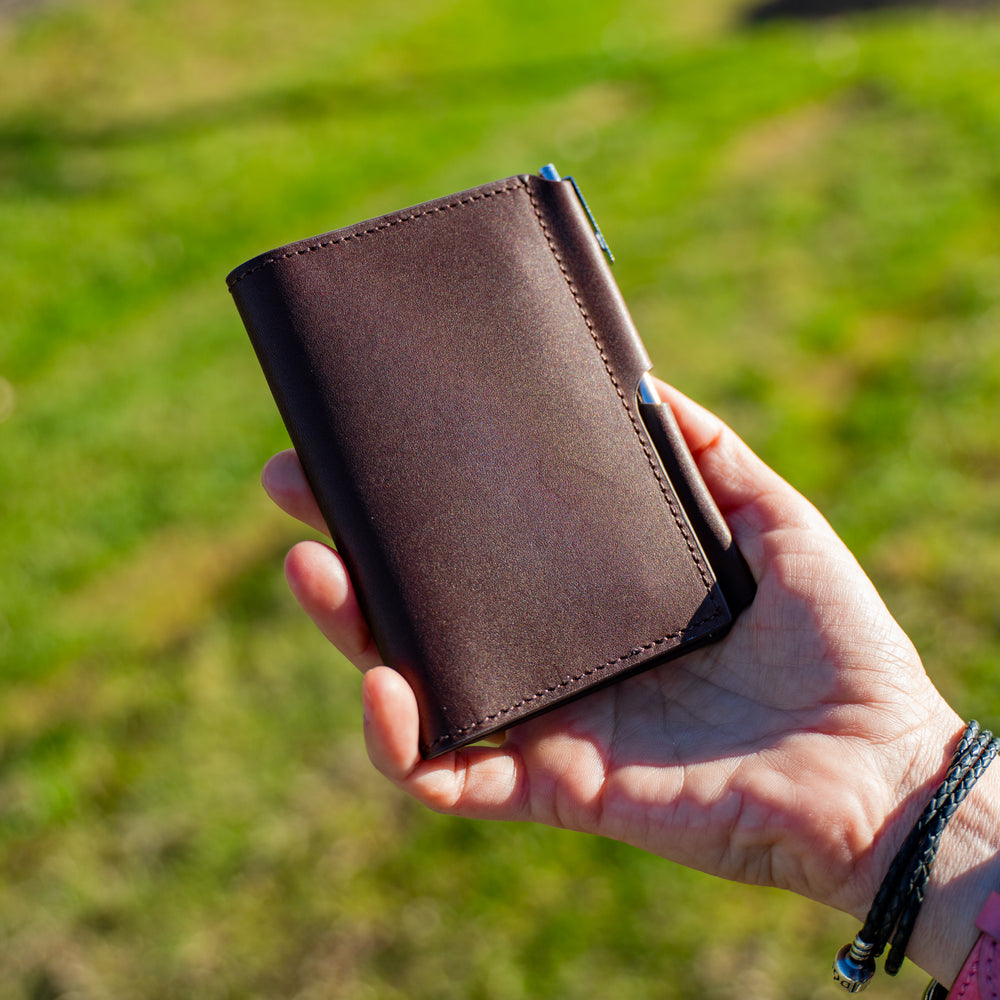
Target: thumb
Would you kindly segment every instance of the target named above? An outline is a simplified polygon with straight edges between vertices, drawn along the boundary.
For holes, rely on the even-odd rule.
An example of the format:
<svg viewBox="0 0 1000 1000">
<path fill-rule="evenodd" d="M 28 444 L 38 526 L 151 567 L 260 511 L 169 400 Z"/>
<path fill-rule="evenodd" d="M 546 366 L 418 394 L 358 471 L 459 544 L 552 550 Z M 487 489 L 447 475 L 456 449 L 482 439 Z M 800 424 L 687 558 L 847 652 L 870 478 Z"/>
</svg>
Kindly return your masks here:
<svg viewBox="0 0 1000 1000">
<path fill-rule="evenodd" d="M 661 398 L 669 404 L 708 489 L 730 526 L 741 549 L 750 548 L 760 535 L 785 529 L 833 531 L 813 505 L 765 463 L 718 417 L 666 383 L 658 382 Z"/>
</svg>

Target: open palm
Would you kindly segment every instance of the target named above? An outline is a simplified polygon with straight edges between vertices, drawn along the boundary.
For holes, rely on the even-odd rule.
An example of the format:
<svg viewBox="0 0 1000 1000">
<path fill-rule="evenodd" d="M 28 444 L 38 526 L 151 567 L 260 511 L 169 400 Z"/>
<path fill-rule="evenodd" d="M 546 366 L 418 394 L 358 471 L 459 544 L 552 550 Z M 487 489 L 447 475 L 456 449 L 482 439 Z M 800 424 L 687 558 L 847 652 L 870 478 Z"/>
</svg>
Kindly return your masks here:
<svg viewBox="0 0 1000 1000">
<path fill-rule="evenodd" d="M 323 632 L 366 673 L 363 691 L 368 749 L 375 766 L 400 786 L 433 809 L 472 817 L 530 820 L 601 834 L 730 879 L 783 886 L 862 917 L 897 846 L 929 795 L 963 726 L 927 678 L 916 653 L 849 552 L 815 509 L 755 456 L 724 424 L 680 394 L 661 384 L 712 494 L 728 521 L 758 583 L 758 595 L 723 641 L 633 677 L 510 729 L 502 745 L 469 747 L 426 762 L 417 753 L 417 708 L 412 692 L 399 674 L 382 666 L 340 560 L 328 546 L 305 541 L 291 551 L 285 566 L 293 592 Z M 265 470 L 264 485 L 280 507 L 314 527 L 325 527 L 293 452 L 273 458 Z M 883 836 L 890 825 L 903 831 L 898 837 Z"/>
</svg>

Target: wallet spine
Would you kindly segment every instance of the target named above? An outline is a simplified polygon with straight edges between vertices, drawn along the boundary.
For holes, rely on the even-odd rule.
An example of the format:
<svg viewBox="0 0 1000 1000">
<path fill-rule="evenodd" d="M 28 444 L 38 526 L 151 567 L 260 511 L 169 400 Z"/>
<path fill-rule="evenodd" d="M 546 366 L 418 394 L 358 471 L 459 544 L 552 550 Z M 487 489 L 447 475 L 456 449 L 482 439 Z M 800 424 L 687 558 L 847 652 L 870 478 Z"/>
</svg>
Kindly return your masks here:
<svg viewBox="0 0 1000 1000">
<path fill-rule="evenodd" d="M 756 594 L 756 583 L 733 538 L 730 530 L 698 471 L 669 404 L 639 403 L 639 409 L 667 476 L 712 569 L 734 620 L 742 610 L 750 604 Z"/>
</svg>

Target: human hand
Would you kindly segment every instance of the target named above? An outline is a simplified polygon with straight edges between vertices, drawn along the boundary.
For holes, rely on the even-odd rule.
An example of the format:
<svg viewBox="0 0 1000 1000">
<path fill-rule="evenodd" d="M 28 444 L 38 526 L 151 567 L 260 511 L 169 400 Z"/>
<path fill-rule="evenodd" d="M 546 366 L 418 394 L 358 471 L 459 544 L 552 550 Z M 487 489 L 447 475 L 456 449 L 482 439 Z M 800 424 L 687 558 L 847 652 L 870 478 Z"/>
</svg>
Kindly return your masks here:
<svg viewBox="0 0 1000 1000">
<path fill-rule="evenodd" d="M 940 779 L 964 725 L 928 680 L 918 656 L 853 557 L 820 514 L 710 413 L 661 383 L 710 491 L 726 518 L 759 586 L 756 598 L 723 641 L 630 678 L 511 729 L 501 747 L 468 747 L 427 762 L 417 753 L 417 703 L 402 677 L 382 665 L 342 564 L 333 550 L 316 542 L 301 543 L 289 553 L 285 569 L 292 591 L 325 635 L 364 671 L 365 738 L 375 766 L 412 796 L 438 811 L 471 817 L 534 821 L 604 835 L 725 878 L 784 887 L 863 917 L 896 850 Z M 293 452 L 284 452 L 267 464 L 263 483 L 280 507 L 319 530 L 326 529 Z M 910 952 L 943 981 L 964 956 L 965 937 L 952 947 L 920 935 L 920 924 Z"/>
</svg>

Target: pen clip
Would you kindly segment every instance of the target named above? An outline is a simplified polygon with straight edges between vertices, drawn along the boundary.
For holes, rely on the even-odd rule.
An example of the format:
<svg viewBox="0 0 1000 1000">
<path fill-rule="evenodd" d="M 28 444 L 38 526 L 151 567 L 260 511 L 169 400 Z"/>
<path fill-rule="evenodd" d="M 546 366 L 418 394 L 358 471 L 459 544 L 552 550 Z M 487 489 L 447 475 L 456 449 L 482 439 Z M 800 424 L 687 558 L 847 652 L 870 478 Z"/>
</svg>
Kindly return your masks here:
<svg viewBox="0 0 1000 1000">
<path fill-rule="evenodd" d="M 579 201 L 587 217 L 599 246 L 607 258 L 610 264 L 614 264 L 614 257 L 607 242 L 600 229 L 593 214 L 576 181 L 572 176 L 562 178 L 554 165 L 550 163 L 540 168 L 539 175 L 546 180 L 555 181 L 565 180 L 570 182 Z"/>
</svg>

